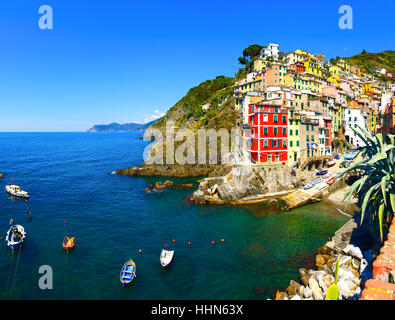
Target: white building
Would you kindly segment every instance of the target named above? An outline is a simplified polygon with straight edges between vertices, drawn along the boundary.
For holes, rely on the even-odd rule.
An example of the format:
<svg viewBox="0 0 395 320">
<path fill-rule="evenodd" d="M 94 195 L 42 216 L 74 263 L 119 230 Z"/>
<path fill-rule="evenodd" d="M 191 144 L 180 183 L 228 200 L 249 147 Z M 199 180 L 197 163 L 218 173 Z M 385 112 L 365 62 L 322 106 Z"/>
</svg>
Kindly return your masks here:
<svg viewBox="0 0 395 320">
<path fill-rule="evenodd" d="M 345 133 L 344 135 L 347 141 L 353 145 L 357 147 L 363 146 L 365 145 L 358 135 L 356 135 L 354 131 L 350 128 L 353 128 L 359 131 L 358 126 L 364 128 L 366 128 L 367 115 L 361 109 L 355 108 L 346 108 L 345 113 Z"/>
<path fill-rule="evenodd" d="M 279 45 L 277 44 L 269 43 L 269 45 L 265 48 L 262 49 L 260 53 L 261 55 L 261 59 L 265 59 L 270 56 L 273 57 L 274 60 L 278 60 L 279 49 Z"/>
</svg>

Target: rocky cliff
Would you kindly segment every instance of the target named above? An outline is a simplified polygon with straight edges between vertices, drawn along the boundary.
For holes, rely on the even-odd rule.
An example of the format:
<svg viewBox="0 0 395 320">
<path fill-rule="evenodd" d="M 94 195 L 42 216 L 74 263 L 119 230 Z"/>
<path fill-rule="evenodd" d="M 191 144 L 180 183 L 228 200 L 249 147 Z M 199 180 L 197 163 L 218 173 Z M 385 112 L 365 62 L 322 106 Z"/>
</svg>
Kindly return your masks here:
<svg viewBox="0 0 395 320">
<path fill-rule="evenodd" d="M 289 167 L 282 165 L 274 165 L 272 166 L 233 166 L 231 171 L 223 176 L 211 177 L 203 179 L 200 184 L 199 188 L 193 193 L 191 198 L 195 203 L 202 204 L 208 203 L 217 204 L 250 204 L 272 198 L 277 198 L 288 193 L 301 186 L 307 181 L 311 179 L 314 174 L 313 172 L 305 171 L 297 172 L 296 176 L 292 175 Z"/>
</svg>

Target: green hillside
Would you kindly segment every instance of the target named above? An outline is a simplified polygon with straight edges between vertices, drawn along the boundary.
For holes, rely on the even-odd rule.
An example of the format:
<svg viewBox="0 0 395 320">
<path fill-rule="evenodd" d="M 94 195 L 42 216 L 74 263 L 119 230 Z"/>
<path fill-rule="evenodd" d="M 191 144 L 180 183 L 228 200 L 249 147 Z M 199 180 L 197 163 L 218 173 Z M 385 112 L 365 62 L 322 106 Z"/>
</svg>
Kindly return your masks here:
<svg viewBox="0 0 395 320">
<path fill-rule="evenodd" d="M 222 112 L 232 98 L 234 78 L 222 76 L 218 76 L 212 80 L 207 80 L 201 83 L 197 86 L 190 89 L 186 95 L 167 111 L 166 115 L 159 121 L 154 124 L 154 127 L 163 127 L 169 120 L 174 121 L 176 126 L 194 129 L 205 126 L 211 120 Z M 209 103 L 211 107 L 207 111 L 202 109 L 202 105 Z"/>
<path fill-rule="evenodd" d="M 355 65 L 359 67 L 362 71 L 366 72 L 371 73 L 370 69 L 374 66 L 381 66 L 385 68 L 390 72 L 395 73 L 395 51 L 388 50 L 383 52 L 375 53 L 370 53 L 363 51 L 363 52 L 352 57 L 344 58 L 346 60 L 350 63 Z"/>
</svg>

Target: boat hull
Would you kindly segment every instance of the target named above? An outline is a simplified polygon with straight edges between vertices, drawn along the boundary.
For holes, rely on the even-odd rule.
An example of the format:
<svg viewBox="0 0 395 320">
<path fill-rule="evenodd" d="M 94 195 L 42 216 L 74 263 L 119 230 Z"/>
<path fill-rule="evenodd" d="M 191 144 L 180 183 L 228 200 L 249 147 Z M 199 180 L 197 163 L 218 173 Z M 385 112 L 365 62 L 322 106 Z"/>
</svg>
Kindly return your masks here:
<svg viewBox="0 0 395 320">
<path fill-rule="evenodd" d="M 16 225 L 17 228 L 21 235 L 21 239 L 18 241 L 12 241 L 11 235 L 11 231 L 12 227 L 9 229 L 6 235 L 6 240 L 7 246 L 11 248 L 13 250 L 20 248 L 23 244 L 26 237 L 26 233 L 21 225 Z"/>
<path fill-rule="evenodd" d="M 27 198 L 31 197 L 30 196 L 28 193 L 16 192 L 12 190 L 14 189 L 10 188 L 7 184 L 5 187 L 5 191 L 9 194 L 16 197 Z"/>
<path fill-rule="evenodd" d="M 131 259 L 124 264 L 121 270 L 120 277 L 120 281 L 124 287 L 127 287 L 132 282 L 136 275 L 136 266 L 133 260 Z"/>
</svg>

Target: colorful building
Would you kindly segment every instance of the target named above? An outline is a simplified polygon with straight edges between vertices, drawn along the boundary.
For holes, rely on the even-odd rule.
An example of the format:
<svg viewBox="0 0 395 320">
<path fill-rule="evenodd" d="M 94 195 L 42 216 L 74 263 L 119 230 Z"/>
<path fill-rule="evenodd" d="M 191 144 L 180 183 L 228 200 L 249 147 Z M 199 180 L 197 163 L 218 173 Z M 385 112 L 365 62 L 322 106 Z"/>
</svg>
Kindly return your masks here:
<svg viewBox="0 0 395 320">
<path fill-rule="evenodd" d="M 286 164 L 288 159 L 288 112 L 287 108 L 280 106 L 263 104 L 251 104 L 249 107 L 248 119 L 248 124 L 244 126 L 245 136 L 250 137 L 247 146 L 250 155 L 250 159 L 253 163 L 270 165 L 271 164 Z"/>
</svg>

